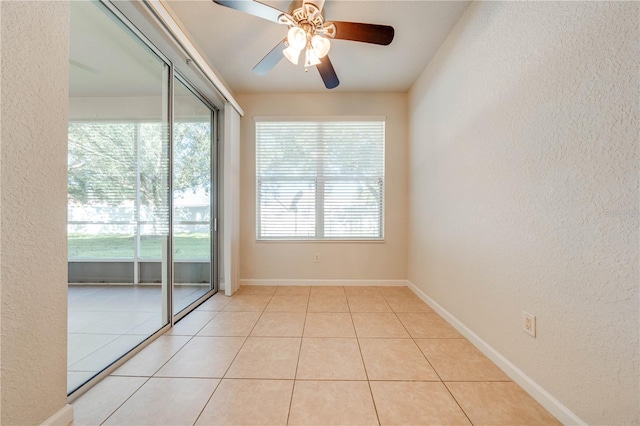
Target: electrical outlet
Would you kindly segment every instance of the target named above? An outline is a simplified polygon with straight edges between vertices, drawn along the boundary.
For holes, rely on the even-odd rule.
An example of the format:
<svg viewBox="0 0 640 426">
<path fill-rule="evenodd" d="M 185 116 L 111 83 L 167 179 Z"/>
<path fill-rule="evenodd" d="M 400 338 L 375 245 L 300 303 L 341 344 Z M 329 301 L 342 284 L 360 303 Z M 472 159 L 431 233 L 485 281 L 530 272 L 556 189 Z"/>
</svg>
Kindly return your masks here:
<svg viewBox="0 0 640 426">
<path fill-rule="evenodd" d="M 314 256 L 314 263 L 319 263 L 320 261 L 320 255 L 319 253 L 315 253 Z"/>
<path fill-rule="evenodd" d="M 536 316 L 526 312 L 522 310 L 522 331 L 536 338 Z"/>
</svg>

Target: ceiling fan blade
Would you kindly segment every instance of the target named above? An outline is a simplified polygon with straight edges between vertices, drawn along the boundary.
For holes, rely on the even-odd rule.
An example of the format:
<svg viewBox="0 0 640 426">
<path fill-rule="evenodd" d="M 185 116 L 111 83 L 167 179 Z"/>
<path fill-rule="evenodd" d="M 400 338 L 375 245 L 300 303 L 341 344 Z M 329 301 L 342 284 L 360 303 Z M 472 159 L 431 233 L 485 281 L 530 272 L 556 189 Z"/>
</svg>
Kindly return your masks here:
<svg viewBox="0 0 640 426">
<path fill-rule="evenodd" d="M 257 75 L 266 75 L 283 57 L 283 50 L 287 47 L 285 43 L 287 39 L 284 39 L 272 49 L 253 69 L 253 72 Z"/>
<path fill-rule="evenodd" d="M 382 45 L 389 45 L 392 41 L 394 37 L 394 28 L 390 26 L 364 23 L 344 22 L 334 21 L 332 22 L 336 27 L 335 39 L 349 40 Z"/>
<path fill-rule="evenodd" d="M 278 19 L 284 12 L 260 2 L 251 0 L 212 0 L 217 4 L 268 20 L 278 23 Z"/>
<path fill-rule="evenodd" d="M 332 89 L 338 86 L 340 82 L 335 71 L 331 62 L 328 56 L 324 56 L 326 57 L 321 58 L 321 63 L 316 66 L 320 74 L 327 89 Z"/>
</svg>

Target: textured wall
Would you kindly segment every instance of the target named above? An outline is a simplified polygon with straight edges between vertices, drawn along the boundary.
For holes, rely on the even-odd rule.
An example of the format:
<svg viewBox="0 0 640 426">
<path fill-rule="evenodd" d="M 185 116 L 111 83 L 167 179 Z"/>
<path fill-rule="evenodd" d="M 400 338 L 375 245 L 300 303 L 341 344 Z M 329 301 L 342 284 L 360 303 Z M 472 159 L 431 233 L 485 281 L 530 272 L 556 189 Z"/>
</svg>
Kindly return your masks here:
<svg viewBox="0 0 640 426">
<path fill-rule="evenodd" d="M 583 420 L 591 424 L 639 424 L 638 207 L 638 128 L 639 2 L 474 2 L 410 91 L 410 186 L 409 279 L 537 382 Z M 522 309 L 538 316 L 538 339 L 533 339 L 519 330 Z"/>
<path fill-rule="evenodd" d="M 406 166 L 407 144 L 407 114 L 405 94 L 328 94 L 271 95 L 267 94 L 241 95 L 237 97 L 246 114 L 241 120 L 240 231 L 240 279 L 322 279 L 355 280 L 365 279 L 386 280 L 406 279 L 406 228 L 407 182 Z M 385 243 L 373 242 L 348 243 L 344 242 L 255 242 L 255 131 L 254 116 L 276 116 L 291 117 L 304 116 L 360 116 L 365 115 L 386 116 L 386 182 Z M 313 263 L 314 253 L 320 253 L 320 263 Z"/>
<path fill-rule="evenodd" d="M 2 345 L 1 350 L 1 424 L 24 425 L 40 424 L 66 405 L 66 323 L 67 319 L 66 210 L 66 165 L 67 133 L 69 4 L 64 2 L 45 2 L 1 1 L 1 91 L 0 204 L 1 268 L 0 272 Z"/>
</svg>

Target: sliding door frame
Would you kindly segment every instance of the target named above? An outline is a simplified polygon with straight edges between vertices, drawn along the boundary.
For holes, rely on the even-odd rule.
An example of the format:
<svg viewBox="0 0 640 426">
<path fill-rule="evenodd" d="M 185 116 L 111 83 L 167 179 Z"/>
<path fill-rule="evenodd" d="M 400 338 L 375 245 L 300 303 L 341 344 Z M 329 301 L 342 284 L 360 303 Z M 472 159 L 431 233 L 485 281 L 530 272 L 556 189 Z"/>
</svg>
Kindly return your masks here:
<svg viewBox="0 0 640 426">
<path fill-rule="evenodd" d="M 219 250 L 218 245 L 217 216 L 218 206 L 218 181 L 217 177 L 218 147 L 218 124 L 219 109 L 216 107 L 185 77 L 178 71 L 174 71 L 173 76 L 181 82 L 187 89 L 210 109 L 210 123 L 211 127 L 210 146 L 210 196 L 210 273 L 211 289 L 206 293 L 194 301 L 183 310 L 173 315 L 172 321 L 172 325 L 190 312 L 218 291 L 219 288 L 217 255 Z M 173 160 L 173 130 L 170 134 L 172 150 L 170 156 Z M 173 127 L 174 118 L 172 107 L 171 123 Z M 174 98 L 172 90 L 171 105 L 173 105 Z M 175 283 L 172 276 L 172 288 Z M 173 231 L 173 222 L 172 220 L 171 231 Z M 171 172 L 173 176 L 173 166 Z"/>
<path fill-rule="evenodd" d="M 167 105 L 169 164 L 169 174 L 168 178 L 169 190 L 168 196 L 169 210 L 168 216 L 169 224 L 167 247 L 167 266 L 161 270 L 167 277 L 168 291 L 162 303 L 166 307 L 164 321 L 168 322 L 136 346 L 124 354 L 81 386 L 67 395 L 67 401 L 71 403 L 113 372 L 163 334 L 174 326 L 176 322 L 189 313 L 219 290 L 218 263 L 219 246 L 218 231 L 218 206 L 219 182 L 218 178 L 219 140 L 219 122 L 220 110 L 209 100 L 177 70 L 173 62 L 161 51 L 109 0 L 96 0 L 96 4 L 104 9 L 105 13 L 110 14 L 116 19 L 166 64 L 168 71 L 168 79 L 167 83 L 168 95 Z M 210 179 L 211 184 L 210 197 L 210 258 L 210 273 L 211 289 L 180 312 L 174 315 L 173 311 L 174 301 L 174 280 L 173 231 L 174 204 L 173 200 L 174 138 L 173 130 L 174 126 L 174 77 L 178 79 L 211 110 L 211 156 Z"/>
</svg>

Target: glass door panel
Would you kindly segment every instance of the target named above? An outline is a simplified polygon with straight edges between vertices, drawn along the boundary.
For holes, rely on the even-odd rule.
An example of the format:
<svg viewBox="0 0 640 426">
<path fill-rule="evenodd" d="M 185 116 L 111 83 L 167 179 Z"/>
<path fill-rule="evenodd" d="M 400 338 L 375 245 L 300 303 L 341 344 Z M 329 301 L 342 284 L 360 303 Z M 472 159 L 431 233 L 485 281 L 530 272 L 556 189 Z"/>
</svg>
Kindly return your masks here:
<svg viewBox="0 0 640 426">
<path fill-rule="evenodd" d="M 169 259 L 169 122 L 168 117 L 170 66 L 109 10 L 98 2 L 71 2 L 69 131 L 68 158 L 68 259 L 69 263 L 68 364 L 68 393 L 72 392 L 168 323 Z"/>
<path fill-rule="evenodd" d="M 213 249 L 212 215 L 213 207 L 212 162 L 213 110 L 186 86 L 177 76 L 174 81 L 173 162 L 173 222 L 174 282 L 173 314 L 177 314 L 204 295 L 213 289 L 212 257 Z"/>
</svg>

